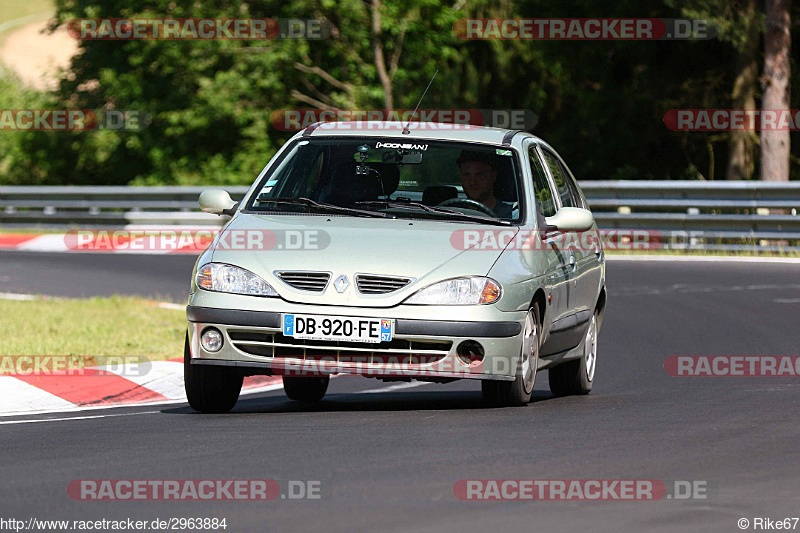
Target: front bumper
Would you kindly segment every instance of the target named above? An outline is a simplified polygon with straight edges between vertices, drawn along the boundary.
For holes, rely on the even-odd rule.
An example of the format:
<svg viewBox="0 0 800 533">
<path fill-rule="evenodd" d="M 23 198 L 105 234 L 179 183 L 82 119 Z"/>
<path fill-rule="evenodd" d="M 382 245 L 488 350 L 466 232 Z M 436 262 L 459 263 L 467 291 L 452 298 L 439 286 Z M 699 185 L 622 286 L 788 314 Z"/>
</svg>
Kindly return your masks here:
<svg viewBox="0 0 800 533">
<path fill-rule="evenodd" d="M 265 310 L 205 306 L 222 303 L 215 297 L 213 303 L 207 298 L 203 305 L 188 305 L 187 310 L 192 363 L 235 367 L 247 374 L 310 375 L 342 373 L 384 378 L 513 380 L 521 346 L 521 335 L 526 313 L 497 311 L 490 306 L 483 306 L 476 312 L 485 315 L 486 320 L 465 320 L 461 318 L 477 318 L 474 306 L 471 310 L 438 307 L 400 306 L 393 308 L 364 308 L 321 306 L 289 303 L 278 299 L 259 299 L 258 304 L 281 309 Z M 378 344 L 306 341 L 283 336 L 281 329 L 281 313 L 312 314 L 395 319 L 394 340 Z M 206 327 L 214 327 L 223 333 L 224 343 L 222 349 L 213 353 L 205 351 L 199 343 L 200 335 Z M 457 356 L 465 340 L 480 344 L 484 352 L 483 361 L 466 362 Z M 459 320 L 441 320 L 442 316 L 450 315 Z"/>
</svg>

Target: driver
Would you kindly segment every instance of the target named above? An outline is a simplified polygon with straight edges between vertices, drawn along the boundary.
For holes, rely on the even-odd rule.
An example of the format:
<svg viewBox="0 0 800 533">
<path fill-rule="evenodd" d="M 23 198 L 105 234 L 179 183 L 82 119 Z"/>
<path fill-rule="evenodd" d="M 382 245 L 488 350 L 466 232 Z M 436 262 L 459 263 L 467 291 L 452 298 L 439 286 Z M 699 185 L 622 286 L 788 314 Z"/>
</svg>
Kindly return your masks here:
<svg viewBox="0 0 800 533">
<path fill-rule="evenodd" d="M 496 163 L 490 154 L 484 152 L 464 150 L 456 161 L 459 167 L 461 179 L 464 191 L 469 199 L 480 202 L 492 210 L 498 218 L 511 219 L 513 212 L 513 205 L 500 201 L 494 196 L 494 184 L 497 178 Z"/>
</svg>

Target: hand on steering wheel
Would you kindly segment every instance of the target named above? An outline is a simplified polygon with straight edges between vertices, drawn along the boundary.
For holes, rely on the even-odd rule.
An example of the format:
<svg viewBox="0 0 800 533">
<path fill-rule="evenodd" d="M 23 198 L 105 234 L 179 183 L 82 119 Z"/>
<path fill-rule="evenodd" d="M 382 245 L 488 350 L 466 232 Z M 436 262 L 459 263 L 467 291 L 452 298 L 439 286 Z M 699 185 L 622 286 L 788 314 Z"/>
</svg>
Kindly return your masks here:
<svg viewBox="0 0 800 533">
<path fill-rule="evenodd" d="M 484 204 L 478 201 L 466 198 L 451 198 L 437 205 L 440 207 L 459 206 L 469 209 L 476 210 L 488 215 L 493 218 L 498 218 L 494 211 Z"/>
</svg>

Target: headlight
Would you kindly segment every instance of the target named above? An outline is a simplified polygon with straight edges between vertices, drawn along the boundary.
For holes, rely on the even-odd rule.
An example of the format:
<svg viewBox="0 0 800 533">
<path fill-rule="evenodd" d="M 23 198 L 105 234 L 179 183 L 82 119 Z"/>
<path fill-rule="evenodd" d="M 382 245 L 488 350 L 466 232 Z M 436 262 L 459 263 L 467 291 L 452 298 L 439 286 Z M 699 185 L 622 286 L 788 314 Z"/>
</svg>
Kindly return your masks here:
<svg viewBox="0 0 800 533">
<path fill-rule="evenodd" d="M 208 263 L 199 268 L 196 275 L 196 283 L 198 287 L 211 291 L 259 296 L 279 296 L 277 292 L 263 279 L 250 271 L 231 265 L 219 263 Z"/>
<path fill-rule="evenodd" d="M 499 284 L 490 278 L 482 277 L 470 277 L 447 280 L 437 283 L 420 290 L 403 303 L 409 304 L 430 305 L 469 305 L 488 304 L 496 302 L 501 297 L 501 288 Z"/>
</svg>

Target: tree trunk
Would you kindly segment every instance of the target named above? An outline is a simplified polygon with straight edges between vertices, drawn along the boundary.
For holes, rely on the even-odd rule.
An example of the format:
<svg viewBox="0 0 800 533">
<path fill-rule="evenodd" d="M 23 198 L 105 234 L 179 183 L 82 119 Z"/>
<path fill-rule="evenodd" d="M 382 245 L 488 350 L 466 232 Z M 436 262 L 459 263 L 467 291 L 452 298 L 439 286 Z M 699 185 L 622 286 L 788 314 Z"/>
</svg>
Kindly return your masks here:
<svg viewBox="0 0 800 533">
<path fill-rule="evenodd" d="M 790 54 L 791 37 L 790 32 L 790 14 L 791 0 L 766 0 L 765 59 L 762 81 L 763 94 L 762 110 L 774 110 L 785 113 L 789 110 Z M 781 130 L 761 131 L 761 179 L 767 181 L 789 181 L 790 146 L 790 130 Z"/>
<path fill-rule="evenodd" d="M 757 0 L 747 0 L 744 9 L 743 17 L 751 21 L 744 41 L 738 49 L 737 66 L 737 73 L 732 92 L 732 108 L 742 110 L 754 110 L 756 106 L 756 93 L 758 78 L 758 59 L 761 29 L 757 21 Z M 728 161 L 726 178 L 730 180 L 750 180 L 754 171 L 754 161 L 756 138 L 754 132 L 735 130 L 729 133 L 728 148 Z"/>
<path fill-rule="evenodd" d="M 387 71 L 381 38 L 382 31 L 381 26 L 381 16 L 380 12 L 381 6 L 380 0 L 372 0 L 371 6 L 374 60 L 377 71 L 384 93 L 384 103 L 385 109 L 389 110 L 393 109 L 393 98 L 391 80 Z"/>
</svg>

